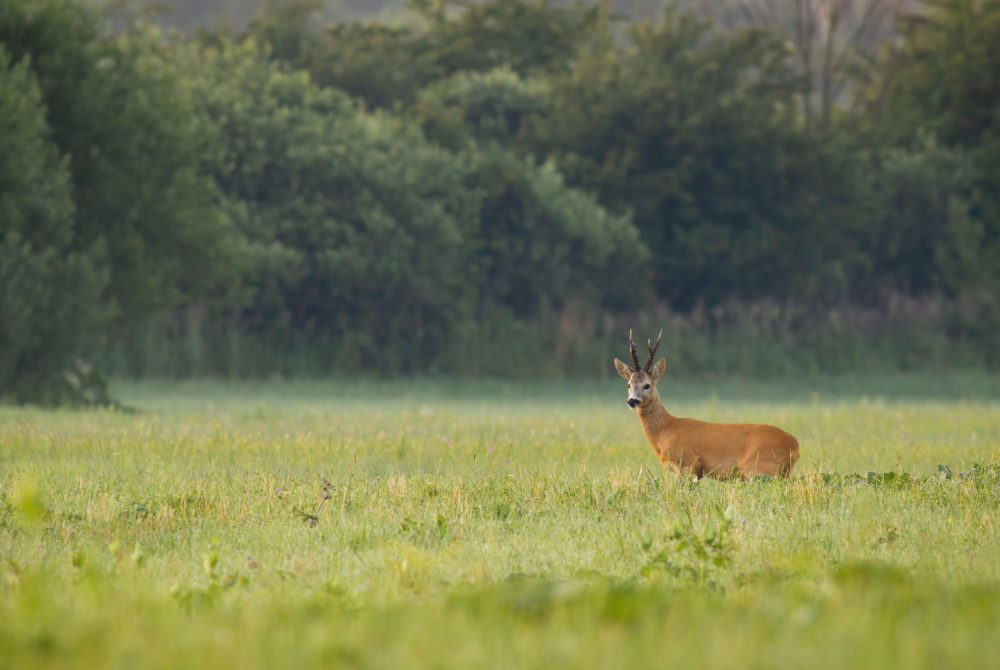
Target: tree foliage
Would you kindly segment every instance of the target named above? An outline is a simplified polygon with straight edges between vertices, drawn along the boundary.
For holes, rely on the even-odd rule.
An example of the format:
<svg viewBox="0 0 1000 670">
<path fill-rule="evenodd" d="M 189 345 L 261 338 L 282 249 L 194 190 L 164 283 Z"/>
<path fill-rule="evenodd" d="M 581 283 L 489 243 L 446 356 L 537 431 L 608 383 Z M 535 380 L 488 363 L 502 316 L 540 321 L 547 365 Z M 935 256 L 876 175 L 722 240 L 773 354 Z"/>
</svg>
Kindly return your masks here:
<svg viewBox="0 0 1000 670">
<path fill-rule="evenodd" d="M 324 9 L 316 0 L 272 0 L 244 29 L 202 30 L 197 37 L 168 36 L 117 7 L 112 31 L 79 0 L 7 0 L 0 10 L 0 396 L 37 399 L 64 393 L 67 370 L 154 323 L 167 323 L 178 338 L 184 326 L 245 335 L 280 353 L 297 341 L 319 342 L 319 369 L 421 372 L 461 368 L 452 355 L 489 336 L 564 330 L 533 345 L 540 352 L 580 322 L 598 323 L 655 304 L 694 314 L 762 300 L 808 316 L 843 305 L 878 306 L 885 295 L 944 296 L 958 306 L 955 334 L 986 343 L 1000 318 L 1000 50 L 1000 0 L 933 0 L 902 20 L 895 41 L 876 40 L 894 23 L 881 0 L 837 0 L 811 5 L 799 24 L 767 2 L 744 2 L 714 21 L 669 7 L 658 17 L 622 23 L 605 2 L 589 6 L 543 0 L 411 1 L 405 21 L 323 23 Z"/>
<path fill-rule="evenodd" d="M 341 341 L 340 350 L 355 350 L 357 363 L 382 359 L 385 365 L 404 370 L 444 349 L 455 328 L 488 304 L 501 304 L 521 316 L 533 316 L 542 303 L 556 303 L 575 293 L 594 293 L 599 282 L 613 276 L 615 255 L 636 235 L 627 220 L 607 216 L 592 200 L 567 188 L 552 168 L 541 168 L 499 150 L 454 152 L 426 140 L 416 124 L 380 113 L 368 114 L 340 92 L 315 86 L 304 73 L 285 71 L 251 41 L 208 50 L 192 47 L 185 58 L 205 115 L 212 122 L 219 151 L 205 167 L 226 199 L 228 211 L 247 242 L 250 262 L 245 283 L 251 294 L 242 314 L 245 326 L 286 336 L 304 331 Z M 387 363 L 385 351 L 402 351 L 406 342 L 417 345 L 406 358 Z"/>
<path fill-rule="evenodd" d="M 432 139 L 442 145 L 461 149 L 467 142 L 486 142 L 493 141 L 514 147 L 527 121 L 546 110 L 551 101 L 548 87 L 540 79 L 525 79 L 507 67 L 485 72 L 462 72 L 429 85 L 421 91 L 415 113 L 422 122 L 425 130 Z"/>
<path fill-rule="evenodd" d="M 105 297 L 126 320 L 142 318 L 155 310 L 204 298 L 221 280 L 216 274 L 229 247 L 224 221 L 217 217 L 211 184 L 196 172 L 199 154 L 203 149 L 200 122 L 169 64 L 164 43 L 155 32 L 123 35 L 112 39 L 99 39 L 98 17 L 71 0 L 11 0 L 0 19 L 0 40 L 16 59 L 28 59 L 41 85 L 44 109 L 58 153 L 68 159 L 77 233 L 80 246 L 99 245 L 106 249 L 110 278 Z"/>
<path fill-rule="evenodd" d="M 734 36 L 715 33 L 707 22 L 669 11 L 660 25 L 643 24 L 632 29 L 630 50 L 601 51 L 581 60 L 570 75 L 556 81 L 553 112 L 536 128 L 535 142 L 555 155 L 573 185 L 598 193 L 603 203 L 617 211 L 631 211 L 653 258 L 654 286 L 657 294 L 684 308 L 701 301 L 711 304 L 733 297 L 771 296 L 782 299 L 838 298 L 850 256 L 843 252 L 847 218 L 840 201 L 849 196 L 850 182 L 835 152 L 796 128 L 790 101 L 796 82 L 785 64 L 783 47 L 761 31 L 747 31 Z"/>
<path fill-rule="evenodd" d="M 101 248 L 80 246 L 75 223 L 69 170 L 51 140 L 51 131 L 45 123 L 44 108 L 39 84 L 26 58 L 15 64 L 0 44 L 0 238 L 0 398 L 56 400 L 65 388 L 60 377 L 78 355 L 84 355 L 105 324 L 106 308 L 100 300 L 107 278 L 98 264 Z"/>
<path fill-rule="evenodd" d="M 906 250 L 894 259 L 895 281 L 908 290 L 925 290 L 933 285 L 957 293 L 970 290 L 994 296 L 1000 291 L 1000 112 L 1000 50 L 1000 3 L 995 0 L 935 0 L 926 4 L 926 11 L 904 20 L 903 39 L 887 56 L 883 75 L 870 92 L 871 104 L 866 118 L 868 138 L 877 137 L 890 148 L 878 174 L 885 190 L 875 198 L 885 209 L 875 229 L 882 235 L 899 241 L 890 248 Z"/>
</svg>

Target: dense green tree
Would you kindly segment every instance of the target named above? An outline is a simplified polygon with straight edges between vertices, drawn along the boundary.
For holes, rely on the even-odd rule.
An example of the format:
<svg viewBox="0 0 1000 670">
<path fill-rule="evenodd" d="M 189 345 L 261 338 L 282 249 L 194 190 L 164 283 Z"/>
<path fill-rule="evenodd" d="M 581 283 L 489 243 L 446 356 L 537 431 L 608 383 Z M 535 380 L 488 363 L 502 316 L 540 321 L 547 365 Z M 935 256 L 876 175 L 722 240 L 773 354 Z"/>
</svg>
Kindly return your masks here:
<svg viewBox="0 0 1000 670">
<path fill-rule="evenodd" d="M 966 272 L 974 271 L 970 265 L 960 270 L 961 264 L 944 267 L 958 253 L 964 260 L 972 260 L 967 237 L 975 232 L 965 228 L 970 223 L 967 217 L 984 203 L 976 185 L 976 168 L 968 153 L 927 140 L 923 146 L 908 148 L 890 147 L 871 152 L 868 166 L 859 160 L 866 176 L 862 196 L 867 205 L 863 212 L 863 224 L 857 228 L 857 246 L 864 250 L 866 262 L 860 268 L 854 280 L 863 293 L 854 296 L 857 301 L 868 302 L 880 292 L 890 290 L 909 295 L 921 295 L 940 289 L 961 289 Z M 982 251 L 989 250 L 977 243 L 975 247 Z"/>
<path fill-rule="evenodd" d="M 413 365 L 440 348 L 468 301 L 467 240 L 474 218 L 475 195 L 463 188 L 466 161 L 424 141 L 415 128 L 383 115 L 366 115 L 341 93 L 313 85 L 305 73 L 286 72 L 251 42 L 227 43 L 217 50 L 187 50 L 189 72 L 206 115 L 213 123 L 221 151 L 205 166 L 227 198 L 231 215 L 249 241 L 251 302 L 242 315 L 247 328 L 285 339 L 298 332 L 339 339 L 341 351 L 353 350 L 356 365 L 382 360 L 388 368 L 406 369 L 412 362 L 384 357 L 404 350 L 402 342 L 415 342 Z"/>
<path fill-rule="evenodd" d="M 252 23 L 244 35 L 271 46 L 273 56 L 295 67 L 307 69 L 318 84 L 339 88 L 365 101 L 369 106 L 387 108 L 405 107 L 414 103 L 420 90 L 431 83 L 460 73 L 492 71 L 504 67 L 520 75 L 566 71 L 583 46 L 593 40 L 600 18 L 599 9 L 576 4 L 567 6 L 549 1 L 511 0 L 425 2 L 417 0 L 408 3 L 414 18 L 408 23 L 389 25 L 371 22 L 336 23 L 319 34 L 308 18 L 317 9 L 311 0 L 295 0 L 279 4 L 271 1 Z"/>
<path fill-rule="evenodd" d="M 520 356 L 522 369 L 538 369 L 553 324 L 568 333 L 579 323 L 606 323 L 605 315 L 659 302 L 697 314 L 752 314 L 761 301 L 807 321 L 833 303 L 880 305 L 890 295 L 947 297 L 951 332 L 990 351 L 1000 316 L 1000 0 L 932 0 L 903 22 L 900 36 L 874 60 L 878 41 L 844 28 L 885 22 L 841 15 L 815 40 L 825 9 L 812 12 L 792 46 L 764 19 L 756 29 L 727 30 L 675 9 L 618 33 L 608 14 L 614 3 L 573 4 L 546 0 L 411 0 L 405 22 L 323 24 L 330 11 L 356 10 L 351 0 L 329 7 L 316 0 L 268 0 L 251 22 L 189 38 L 162 34 L 140 20 L 143 2 L 115 2 L 114 34 L 81 0 L 10 0 L 0 3 L 0 397 L 51 398 L 71 391 L 99 339 L 136 341 L 140 330 L 157 343 L 247 338 L 269 362 L 242 370 L 289 371 L 281 355 L 307 343 L 297 371 L 402 371 L 465 370 L 484 338 L 505 356 L 483 357 L 492 372 L 506 369 L 507 357 Z M 859 72 L 873 83 L 858 91 Z"/>
<path fill-rule="evenodd" d="M 77 240 L 69 170 L 52 142 L 39 85 L 26 59 L 16 64 L 0 44 L 0 399 L 55 401 L 71 393 L 62 375 L 73 369 L 75 357 L 91 355 L 95 339 L 106 325 L 107 312 L 99 299 L 108 277 L 101 270 L 102 250 L 96 246 L 81 246 Z"/>
<path fill-rule="evenodd" d="M 883 74 L 879 81 L 877 105 L 870 112 L 883 123 L 878 129 L 884 138 L 898 142 L 921 143 L 920 131 L 934 135 L 944 144 L 973 149 L 1000 142 L 1000 86 L 1000 50 L 996 49 L 1000 34 L 1000 0 L 924 0 L 922 10 L 908 15 L 903 23 L 903 35 L 883 65 Z"/>
<path fill-rule="evenodd" d="M 562 177 L 554 165 L 536 166 L 531 159 L 520 158 L 493 145 L 479 151 L 467 182 L 483 195 L 473 254 L 477 275 L 480 310 L 485 306 L 500 306 L 519 317 L 535 317 L 542 308 L 557 308 L 570 298 L 594 306 L 633 306 L 641 299 L 651 296 L 646 286 L 648 253 L 640 243 L 637 231 L 627 216 L 608 214 L 591 196 L 566 187 Z"/>
<path fill-rule="evenodd" d="M 335 87 L 361 99 L 370 107 L 391 109 L 412 104 L 421 88 L 439 76 L 437 68 L 418 54 L 416 47 L 416 33 L 412 27 L 387 25 L 375 23 L 345 23 L 328 26 L 321 38 L 316 41 L 314 49 L 305 65 L 315 81 L 321 85 Z"/>
<path fill-rule="evenodd" d="M 136 321 L 159 309 L 210 297 L 221 288 L 231 271 L 229 231 L 216 206 L 216 196 L 211 183 L 196 172 L 205 140 L 191 101 L 182 94 L 177 75 L 169 66 L 168 47 L 154 30 L 101 39 L 98 16 L 72 0 L 10 0 L 0 10 L 0 40 L 16 59 L 28 58 L 39 81 L 52 136 L 60 154 L 68 157 L 77 225 L 77 240 L 81 246 L 104 245 L 111 278 L 105 294 L 125 322 Z"/>
<path fill-rule="evenodd" d="M 264 5 L 254 16 L 244 33 L 244 37 L 269 46 L 272 57 L 300 68 L 306 66 L 310 61 L 320 30 L 316 15 L 324 6 L 323 0 L 266 0 Z"/>
<path fill-rule="evenodd" d="M 284 71 L 250 40 L 207 50 L 189 48 L 185 57 L 195 92 L 214 128 L 221 150 L 205 166 L 227 198 L 229 213 L 249 241 L 251 303 L 242 316 L 245 327 L 281 338 L 304 332 L 336 341 L 338 352 L 353 352 L 353 366 L 380 360 L 386 369 L 421 370 L 445 350 L 456 328 L 497 305 L 522 318 L 536 315 L 543 304 L 550 306 L 577 295 L 600 301 L 602 286 L 611 285 L 617 263 L 637 236 L 626 218 L 609 216 L 590 198 L 566 188 L 552 167 L 541 168 L 499 149 L 480 151 L 474 144 L 456 153 L 426 141 L 415 124 L 364 112 L 342 93 L 313 85 L 306 74 Z"/>
<path fill-rule="evenodd" d="M 485 2 L 473 2 L 469 0 L 411 0 L 410 4 L 426 21 L 427 27 L 417 40 L 416 51 L 437 68 L 442 77 L 463 71 L 486 71 L 505 66 L 522 75 L 541 71 L 554 72 L 568 69 L 582 47 L 593 38 L 601 16 L 601 10 L 595 6 L 588 7 L 579 3 L 567 5 L 546 0 L 489 0 Z"/>
<path fill-rule="evenodd" d="M 485 72 L 462 72 L 432 84 L 421 91 L 415 111 L 429 137 L 440 144 L 457 149 L 465 146 L 470 142 L 484 142 L 495 141 L 511 148 L 518 146 L 518 137 L 527 120 L 543 113 L 551 102 L 546 83 L 539 79 L 525 79 L 507 67 Z"/>
<path fill-rule="evenodd" d="M 878 234 L 899 241 L 875 257 L 897 277 L 895 282 L 902 291 L 917 292 L 938 288 L 954 292 L 983 291 L 992 296 L 1000 295 L 1000 48 L 1000 0 L 934 0 L 904 22 L 903 40 L 888 54 L 882 78 L 871 92 L 872 105 L 868 110 L 866 140 L 890 146 L 885 156 L 878 157 L 875 172 L 883 190 L 874 197 L 885 213 L 874 227 Z"/>
<path fill-rule="evenodd" d="M 553 111 L 534 128 L 534 150 L 552 152 L 572 185 L 598 193 L 603 204 L 617 211 L 632 210 L 643 241 L 652 253 L 655 293 L 680 308 L 732 298 L 829 299 L 842 293 L 849 258 L 844 247 L 852 183 L 842 158 L 798 129 L 791 103 L 796 84 L 786 65 L 783 47 L 759 30 L 724 36 L 688 14 L 668 11 L 661 24 L 638 24 L 631 29 L 628 49 L 602 49 L 581 60 L 570 75 L 553 83 Z"/>
</svg>

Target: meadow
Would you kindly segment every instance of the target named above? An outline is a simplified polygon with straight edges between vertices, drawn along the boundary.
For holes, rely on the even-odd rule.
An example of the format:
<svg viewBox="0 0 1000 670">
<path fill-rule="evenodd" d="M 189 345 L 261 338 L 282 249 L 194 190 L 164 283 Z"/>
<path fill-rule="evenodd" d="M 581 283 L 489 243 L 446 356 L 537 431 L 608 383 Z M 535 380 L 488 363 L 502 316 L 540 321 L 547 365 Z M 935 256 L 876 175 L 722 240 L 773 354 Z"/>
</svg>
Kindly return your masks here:
<svg viewBox="0 0 1000 670">
<path fill-rule="evenodd" d="M 668 375 L 660 389 L 672 414 L 717 420 L 777 423 L 800 438 L 802 456 L 791 479 L 720 482 L 663 474 L 618 381 L 529 383 L 469 381 L 188 383 L 116 382 L 112 393 L 137 412 L 0 408 L 0 668 L 431 667 L 441 668 L 804 667 L 996 668 L 1000 625 L 1000 378 L 984 373 L 836 377 L 770 383 L 722 379 L 672 381 Z"/>
</svg>

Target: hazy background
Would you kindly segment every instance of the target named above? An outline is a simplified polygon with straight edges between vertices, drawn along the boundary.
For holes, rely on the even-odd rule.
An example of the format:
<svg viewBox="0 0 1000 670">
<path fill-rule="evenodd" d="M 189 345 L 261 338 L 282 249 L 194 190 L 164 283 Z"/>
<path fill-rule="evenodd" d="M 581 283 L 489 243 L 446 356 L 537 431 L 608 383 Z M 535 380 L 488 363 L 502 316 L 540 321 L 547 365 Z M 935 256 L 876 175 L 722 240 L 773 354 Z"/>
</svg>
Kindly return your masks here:
<svg viewBox="0 0 1000 670">
<path fill-rule="evenodd" d="M 375 20 L 388 23 L 414 23 L 420 20 L 407 0 L 336 0 L 289 3 L 264 0 L 165 0 L 158 2 L 143 0 L 86 0 L 90 6 L 107 10 L 115 17 L 141 17 L 155 20 L 159 25 L 190 32 L 206 26 L 212 29 L 228 28 L 242 31 L 258 13 L 271 7 L 292 6 L 314 8 L 314 17 L 323 24 L 364 20 Z M 660 0 L 638 0 L 634 1 L 612 0 L 606 7 L 625 18 L 648 18 L 657 14 L 664 5 Z M 439 3 L 456 9 L 476 2 L 453 3 Z M 678 3 L 682 6 L 694 8 L 706 4 L 688 1 Z M 549 6 L 572 7 L 573 2 L 550 2 Z M 599 4 L 592 1 L 577 3 L 583 6 L 593 6 Z"/>
<path fill-rule="evenodd" d="M 476 2 L 116 2 L 99 5 L 71 0 L 8 0 L 0 6 L 0 400 L 100 400 L 105 374 L 160 378 L 389 375 L 598 377 L 614 375 L 609 358 L 624 355 L 628 327 L 642 340 L 664 327 L 663 351 L 673 374 L 799 377 L 816 373 L 993 369 L 1000 361 L 1000 116 L 1000 1 L 738 0 L 689 6 L 652 3 L 577 4 L 515 0 Z"/>
</svg>

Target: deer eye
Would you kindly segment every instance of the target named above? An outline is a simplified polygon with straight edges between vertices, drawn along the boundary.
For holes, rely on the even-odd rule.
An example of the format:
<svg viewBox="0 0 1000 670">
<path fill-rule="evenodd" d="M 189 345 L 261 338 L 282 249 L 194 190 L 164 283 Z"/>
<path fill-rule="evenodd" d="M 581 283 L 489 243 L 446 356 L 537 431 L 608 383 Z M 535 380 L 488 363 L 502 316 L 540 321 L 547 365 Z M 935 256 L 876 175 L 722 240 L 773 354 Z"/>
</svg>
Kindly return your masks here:
<svg viewBox="0 0 1000 670">
<path fill-rule="evenodd" d="M 650 384 L 646 384 L 644 387 L 645 390 L 649 390 L 651 388 Z"/>
</svg>

